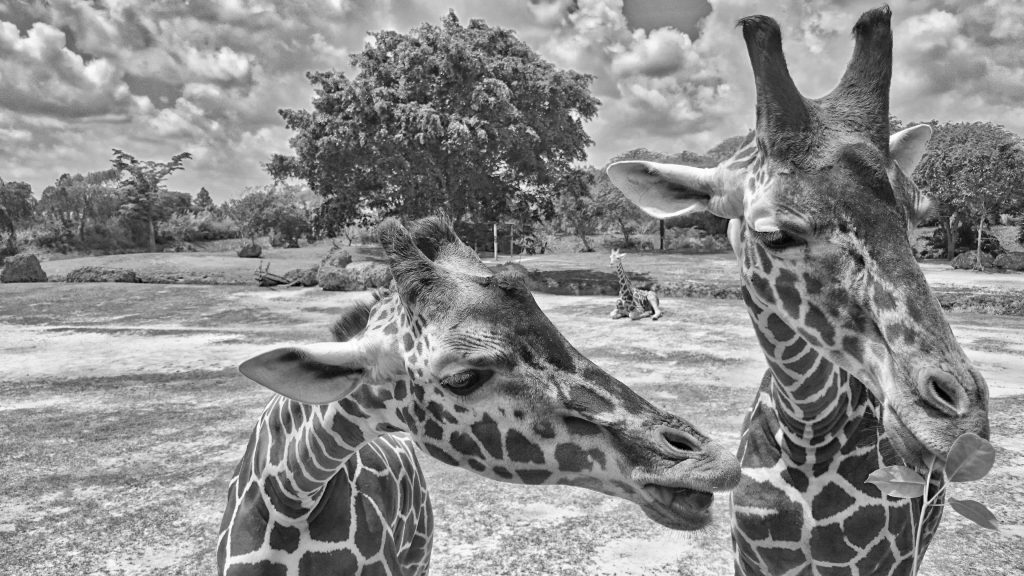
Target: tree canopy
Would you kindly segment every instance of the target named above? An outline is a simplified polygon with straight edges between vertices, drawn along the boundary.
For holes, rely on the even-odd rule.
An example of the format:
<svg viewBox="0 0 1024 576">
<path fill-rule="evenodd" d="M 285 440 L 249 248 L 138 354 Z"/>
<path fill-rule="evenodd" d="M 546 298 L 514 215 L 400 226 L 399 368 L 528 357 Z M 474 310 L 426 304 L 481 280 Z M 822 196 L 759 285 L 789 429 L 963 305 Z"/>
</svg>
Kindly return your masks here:
<svg viewBox="0 0 1024 576">
<path fill-rule="evenodd" d="M 596 115 L 599 101 L 590 94 L 591 76 L 557 68 L 540 57 L 509 30 L 492 27 L 477 19 L 463 26 L 453 12 L 443 18 L 440 26 L 424 24 L 405 35 L 394 31 L 375 32 L 364 50 L 351 58 L 357 73 L 352 79 L 339 72 L 315 72 L 307 74 L 315 89 L 313 110 L 280 110 L 287 126 L 296 132 L 291 142 L 296 158 L 273 158 L 266 168 L 275 175 L 283 171 L 302 178 L 325 200 L 318 215 L 320 228 L 333 229 L 359 220 L 362 209 L 417 218 L 442 208 L 456 220 L 488 221 L 526 213 L 538 218 L 551 213 L 556 187 L 577 161 L 585 160 L 585 147 L 592 143 L 582 124 Z"/>
<path fill-rule="evenodd" d="M 914 174 L 914 178 L 925 193 L 938 203 L 937 209 L 940 222 L 947 231 L 948 256 L 952 257 L 953 235 L 952 228 L 955 221 L 966 221 L 977 225 L 978 248 L 980 252 L 981 229 L 985 218 L 1002 210 L 1019 211 L 1024 205 L 1024 144 L 1019 137 L 997 125 L 985 122 L 933 124 L 935 130 L 924 155 Z"/>
<path fill-rule="evenodd" d="M 120 178 L 120 185 L 124 196 L 119 210 L 126 219 L 137 219 L 146 223 L 147 227 L 149 251 L 156 251 L 156 222 L 170 215 L 176 205 L 180 203 L 176 198 L 161 197 L 161 192 L 164 191 L 163 182 L 170 174 L 184 168 L 183 161 L 193 157 L 187 152 L 176 154 L 167 162 L 159 162 L 147 160 L 139 160 L 132 155 L 114 148 L 112 163 Z"/>
</svg>

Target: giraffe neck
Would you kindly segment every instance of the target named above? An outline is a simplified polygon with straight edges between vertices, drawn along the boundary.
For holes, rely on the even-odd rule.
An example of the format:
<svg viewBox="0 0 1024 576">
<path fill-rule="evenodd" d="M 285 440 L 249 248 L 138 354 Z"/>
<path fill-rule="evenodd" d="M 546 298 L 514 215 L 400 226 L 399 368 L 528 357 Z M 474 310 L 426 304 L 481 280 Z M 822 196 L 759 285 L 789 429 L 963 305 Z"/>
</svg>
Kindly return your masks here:
<svg viewBox="0 0 1024 576">
<path fill-rule="evenodd" d="M 781 453 L 792 466 L 805 467 L 828 462 L 849 442 L 858 440 L 858 433 L 862 425 L 875 429 L 879 415 L 876 401 L 859 381 L 814 350 L 806 340 L 788 327 L 771 311 L 762 311 L 757 315 L 751 307 L 755 329 L 772 376 L 768 393 L 778 421 Z"/>
<path fill-rule="evenodd" d="M 360 386 L 347 398 L 331 404 L 314 406 L 279 397 L 271 401 L 260 420 L 256 432 L 264 449 L 257 449 L 253 456 L 253 475 L 264 488 L 264 492 L 275 509 L 287 517 L 297 518 L 307 514 L 317 506 L 327 484 L 363 446 L 383 434 L 398 430 L 383 417 L 388 397 L 392 390 L 397 394 L 406 385 L 400 381 L 391 386 Z"/>
<path fill-rule="evenodd" d="M 633 298 L 633 289 L 630 281 L 622 265 L 621 259 L 617 259 L 615 267 L 619 282 L 620 287 L 619 296 L 624 300 L 632 302 Z"/>
<path fill-rule="evenodd" d="M 909 576 L 914 556 L 913 529 L 921 510 L 921 499 L 890 499 L 866 481 L 869 474 L 884 466 L 900 463 L 880 425 L 881 413 L 877 402 L 862 383 L 818 353 L 806 338 L 786 325 L 773 311 L 759 308 L 744 286 L 743 293 L 759 341 L 770 367 L 742 431 L 739 452 L 744 478 L 731 495 L 733 538 L 737 574 L 816 573 L 838 565 L 848 567 L 844 573 L 853 576 L 880 574 Z M 941 519 L 941 507 L 927 511 L 919 556 L 923 555 Z"/>
</svg>

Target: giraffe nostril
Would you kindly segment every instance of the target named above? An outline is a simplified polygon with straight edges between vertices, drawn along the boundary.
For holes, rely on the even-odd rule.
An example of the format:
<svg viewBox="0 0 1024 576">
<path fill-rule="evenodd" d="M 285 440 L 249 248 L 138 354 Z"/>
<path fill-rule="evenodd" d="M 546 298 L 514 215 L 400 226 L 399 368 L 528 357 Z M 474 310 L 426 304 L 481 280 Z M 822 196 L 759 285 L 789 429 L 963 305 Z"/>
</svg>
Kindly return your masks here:
<svg viewBox="0 0 1024 576">
<path fill-rule="evenodd" d="M 660 433 L 670 447 L 677 451 L 686 452 L 697 452 L 701 449 L 699 441 L 690 435 L 683 431 L 670 428 L 663 428 Z"/>
<path fill-rule="evenodd" d="M 944 412 L 955 415 L 960 412 L 964 392 L 962 387 L 955 377 L 947 372 L 936 369 L 924 370 L 920 378 L 920 390 L 923 398 L 934 407 Z"/>
</svg>

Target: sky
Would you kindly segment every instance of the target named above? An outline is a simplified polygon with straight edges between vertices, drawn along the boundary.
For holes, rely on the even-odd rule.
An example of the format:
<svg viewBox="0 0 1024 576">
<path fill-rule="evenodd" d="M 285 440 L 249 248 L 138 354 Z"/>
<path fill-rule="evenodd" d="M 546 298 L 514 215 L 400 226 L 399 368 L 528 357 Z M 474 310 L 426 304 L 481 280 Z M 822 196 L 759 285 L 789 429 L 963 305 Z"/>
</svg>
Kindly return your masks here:
<svg viewBox="0 0 1024 576">
<path fill-rule="evenodd" d="M 822 96 L 836 84 L 852 51 L 851 28 L 861 12 L 879 5 L 879 0 L 325 0 L 0 0 L 0 178 L 30 182 L 37 195 L 61 174 L 108 169 L 113 147 L 142 158 L 163 161 L 184 150 L 195 157 L 168 181 L 169 187 L 194 194 L 205 186 L 217 202 L 242 195 L 245 187 L 270 183 L 260 166 L 274 153 L 289 154 L 289 133 L 276 110 L 283 108 L 309 108 L 312 94 L 306 70 L 350 70 L 349 57 L 362 49 L 371 31 L 390 29 L 405 32 L 423 22 L 437 23 L 451 8 L 465 24 L 472 17 L 512 30 L 538 53 L 559 66 L 594 75 L 593 92 L 602 102 L 598 115 L 585 126 L 595 144 L 588 149 L 590 163 L 600 167 L 616 154 L 640 147 L 666 153 L 706 150 L 727 137 L 746 133 L 754 125 L 754 83 L 737 19 L 754 14 L 770 15 L 780 22 L 790 72 L 806 97 Z M 893 0 L 894 62 L 891 111 L 903 120 L 992 121 L 1024 135 L 1024 1 Z"/>
</svg>

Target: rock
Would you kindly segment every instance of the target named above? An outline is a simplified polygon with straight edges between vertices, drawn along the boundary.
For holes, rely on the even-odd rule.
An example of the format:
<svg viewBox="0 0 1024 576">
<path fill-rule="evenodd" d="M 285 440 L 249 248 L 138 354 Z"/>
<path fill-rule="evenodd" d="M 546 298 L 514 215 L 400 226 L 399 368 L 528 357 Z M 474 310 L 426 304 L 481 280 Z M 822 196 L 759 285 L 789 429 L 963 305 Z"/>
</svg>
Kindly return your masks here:
<svg viewBox="0 0 1024 576">
<path fill-rule="evenodd" d="M 298 281 L 299 286 L 307 287 L 316 286 L 318 283 L 318 275 L 319 267 L 315 266 L 307 269 L 294 269 L 286 272 L 283 276 L 291 282 Z"/>
<path fill-rule="evenodd" d="M 1024 252 L 1006 252 L 997 257 L 994 261 L 995 266 L 1003 269 L 1017 271 L 1024 271 Z"/>
<path fill-rule="evenodd" d="M 951 260 L 952 267 L 956 269 L 976 269 L 976 250 L 972 250 L 959 254 Z M 990 268 L 994 266 L 994 258 L 989 254 L 982 252 L 981 257 L 982 268 Z"/>
<path fill-rule="evenodd" d="M 344 268 L 352 263 L 352 257 L 350 253 L 343 248 L 337 247 L 333 247 L 330 251 L 321 261 L 321 267 L 326 266 L 330 266 L 338 268 Z"/>
<path fill-rule="evenodd" d="M 371 261 L 352 263 L 348 268 L 356 268 L 358 272 L 359 276 L 362 280 L 366 289 L 382 287 L 388 287 L 392 281 L 392 275 L 390 269 L 386 264 Z"/>
<path fill-rule="evenodd" d="M 65 278 L 65 282 L 113 282 L 138 283 L 142 281 L 133 270 L 116 268 L 104 267 L 87 266 L 78 268 L 70 272 Z"/>
<path fill-rule="evenodd" d="M 353 263 L 343 268 L 331 266 L 321 266 L 318 273 L 317 279 L 320 286 L 323 290 L 334 291 L 356 291 L 389 286 L 392 278 L 389 268 L 381 263 L 369 261 Z"/>
<path fill-rule="evenodd" d="M 529 274 L 527 268 L 517 263 L 510 262 L 490 267 L 493 273 L 497 273 L 508 270 L 508 271 L 512 271 L 528 278 Z"/>
<path fill-rule="evenodd" d="M 3 269 L 0 273 L 0 282 L 4 283 L 27 282 L 47 282 L 47 276 L 41 267 L 38 258 L 32 254 L 16 254 L 7 258 Z"/>
<path fill-rule="evenodd" d="M 357 274 L 345 271 L 352 261 L 352 257 L 348 251 L 339 247 L 334 247 L 321 261 L 317 274 L 318 284 L 325 290 L 347 291 L 354 290 L 360 290 L 363 288 L 358 283 Z"/>
<path fill-rule="evenodd" d="M 259 258 L 262 253 L 262 247 L 257 244 L 248 244 L 242 246 L 237 252 L 238 257 L 243 258 Z"/>
</svg>

